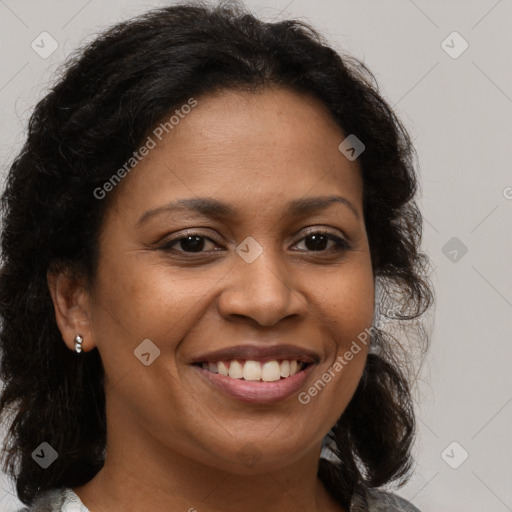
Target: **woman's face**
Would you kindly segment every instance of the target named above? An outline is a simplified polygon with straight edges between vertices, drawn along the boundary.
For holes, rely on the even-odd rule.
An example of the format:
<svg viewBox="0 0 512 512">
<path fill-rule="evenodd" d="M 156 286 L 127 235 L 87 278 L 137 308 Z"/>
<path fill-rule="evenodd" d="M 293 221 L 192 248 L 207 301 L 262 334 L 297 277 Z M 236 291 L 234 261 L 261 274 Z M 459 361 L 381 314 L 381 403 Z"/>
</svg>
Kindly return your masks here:
<svg viewBox="0 0 512 512">
<path fill-rule="evenodd" d="M 197 105 L 160 141 L 153 133 L 156 144 L 116 188 L 102 228 L 97 277 L 90 294 L 91 346 L 97 345 L 105 369 L 109 443 L 119 436 L 132 439 L 157 453 L 172 453 L 221 469 L 246 472 L 279 468 L 319 451 L 321 441 L 347 407 L 361 376 L 368 350 L 361 343 L 356 351 L 353 342 L 372 322 L 374 306 L 374 283 L 362 207 L 363 184 L 357 162 L 346 159 L 337 147 L 345 137 L 318 100 L 277 87 L 253 93 L 225 91 L 197 99 Z M 338 358 L 343 360 L 342 369 L 332 370 Z M 352 350 L 351 361 L 343 355 Z"/>
</svg>

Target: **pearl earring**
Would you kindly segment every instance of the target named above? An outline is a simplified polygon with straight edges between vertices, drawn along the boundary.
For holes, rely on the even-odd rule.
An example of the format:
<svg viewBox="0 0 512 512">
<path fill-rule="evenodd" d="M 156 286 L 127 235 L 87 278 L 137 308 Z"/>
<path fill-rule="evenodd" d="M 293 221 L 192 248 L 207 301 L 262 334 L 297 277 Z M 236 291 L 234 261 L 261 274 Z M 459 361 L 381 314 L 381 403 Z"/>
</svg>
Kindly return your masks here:
<svg viewBox="0 0 512 512">
<path fill-rule="evenodd" d="M 75 350 L 77 353 L 81 353 L 82 351 L 82 345 L 83 339 L 81 335 L 79 334 L 78 333 L 75 337 L 74 342 L 75 340 Z"/>
</svg>

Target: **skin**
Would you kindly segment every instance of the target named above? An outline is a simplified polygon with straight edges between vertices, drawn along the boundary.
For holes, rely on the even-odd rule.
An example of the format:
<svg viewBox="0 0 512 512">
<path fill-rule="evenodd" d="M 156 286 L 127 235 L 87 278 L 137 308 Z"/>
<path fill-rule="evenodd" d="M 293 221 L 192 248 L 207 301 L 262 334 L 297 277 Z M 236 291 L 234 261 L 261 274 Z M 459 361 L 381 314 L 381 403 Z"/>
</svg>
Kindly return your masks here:
<svg viewBox="0 0 512 512">
<path fill-rule="evenodd" d="M 274 404 L 248 404 L 229 397 L 204 382 L 188 362 L 198 354 L 247 342 L 296 344 L 316 351 L 321 358 L 300 391 L 305 391 L 343 355 L 360 333 L 372 325 L 374 306 L 374 280 L 363 214 L 363 183 L 357 161 L 348 161 L 337 148 L 345 136 L 319 100 L 286 89 L 272 87 L 253 92 L 223 91 L 197 98 L 198 104 L 116 187 L 102 227 L 97 275 L 91 286 L 65 271 L 48 276 L 60 332 L 71 351 L 76 333 L 82 334 L 84 351 L 99 349 L 106 373 L 107 456 L 105 465 L 91 481 L 74 489 L 90 511 L 191 510 L 201 512 L 268 511 L 341 511 L 316 475 L 322 440 L 347 406 L 359 382 L 367 356 L 366 346 L 306 405 L 300 403 L 296 396 Z M 211 197 L 231 205 L 237 213 L 221 220 L 190 211 L 159 213 L 138 224 L 143 213 L 181 198 Z M 355 212 L 341 202 L 307 215 L 285 215 L 287 202 L 305 197 L 339 195 L 350 202 Z M 250 265 L 236 253 L 235 248 L 250 235 L 264 250 Z M 160 356 L 145 367 L 133 352 L 144 339 L 149 339 L 160 349 Z M 350 242 L 350 249 L 336 251 L 335 241 L 328 240 L 316 250 L 309 235 L 319 229 Z M 186 229 L 206 237 L 201 253 L 191 252 L 190 244 L 178 242 L 165 250 L 164 245 L 190 234 Z M 254 453 L 252 463 L 242 462 L 239 453 Z"/>
</svg>

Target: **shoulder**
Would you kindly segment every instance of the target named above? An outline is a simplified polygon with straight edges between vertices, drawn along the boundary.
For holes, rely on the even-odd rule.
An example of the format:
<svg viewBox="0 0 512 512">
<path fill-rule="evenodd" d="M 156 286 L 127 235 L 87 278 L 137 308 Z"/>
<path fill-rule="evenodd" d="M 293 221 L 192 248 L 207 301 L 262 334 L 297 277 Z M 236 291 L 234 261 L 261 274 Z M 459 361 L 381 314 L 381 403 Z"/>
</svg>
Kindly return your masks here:
<svg viewBox="0 0 512 512">
<path fill-rule="evenodd" d="M 20 509 L 15 512 L 61 512 L 61 510 L 65 510 L 81 512 L 87 510 L 81 503 L 78 497 L 71 489 L 63 487 L 46 490 L 39 494 L 37 494 L 30 506 Z M 73 507 L 64 507 L 64 505 L 72 505 L 76 505 Z"/>
<path fill-rule="evenodd" d="M 421 512 L 414 505 L 405 499 L 393 493 L 373 488 L 359 486 L 356 491 L 351 505 L 350 512 Z"/>
</svg>

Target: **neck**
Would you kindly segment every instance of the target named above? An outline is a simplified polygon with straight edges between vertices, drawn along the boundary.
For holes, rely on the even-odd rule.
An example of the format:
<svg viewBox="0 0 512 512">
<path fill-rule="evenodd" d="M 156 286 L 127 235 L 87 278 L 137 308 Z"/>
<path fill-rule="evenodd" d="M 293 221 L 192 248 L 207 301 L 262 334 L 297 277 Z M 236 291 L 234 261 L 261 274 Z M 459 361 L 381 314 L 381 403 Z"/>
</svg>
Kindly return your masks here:
<svg viewBox="0 0 512 512">
<path fill-rule="evenodd" d="M 205 465 L 161 446 L 133 436 L 133 432 L 128 433 L 126 428 L 116 425 L 116 436 L 107 439 L 105 464 L 95 477 L 83 486 L 73 489 L 91 512 L 106 510 L 110 512 L 138 510 L 143 502 L 145 510 L 180 510 L 192 512 L 261 512 L 277 512 L 303 510 L 314 512 L 344 512 L 343 508 L 333 500 L 317 476 L 320 446 L 292 465 L 266 472 L 242 475 Z"/>
</svg>

